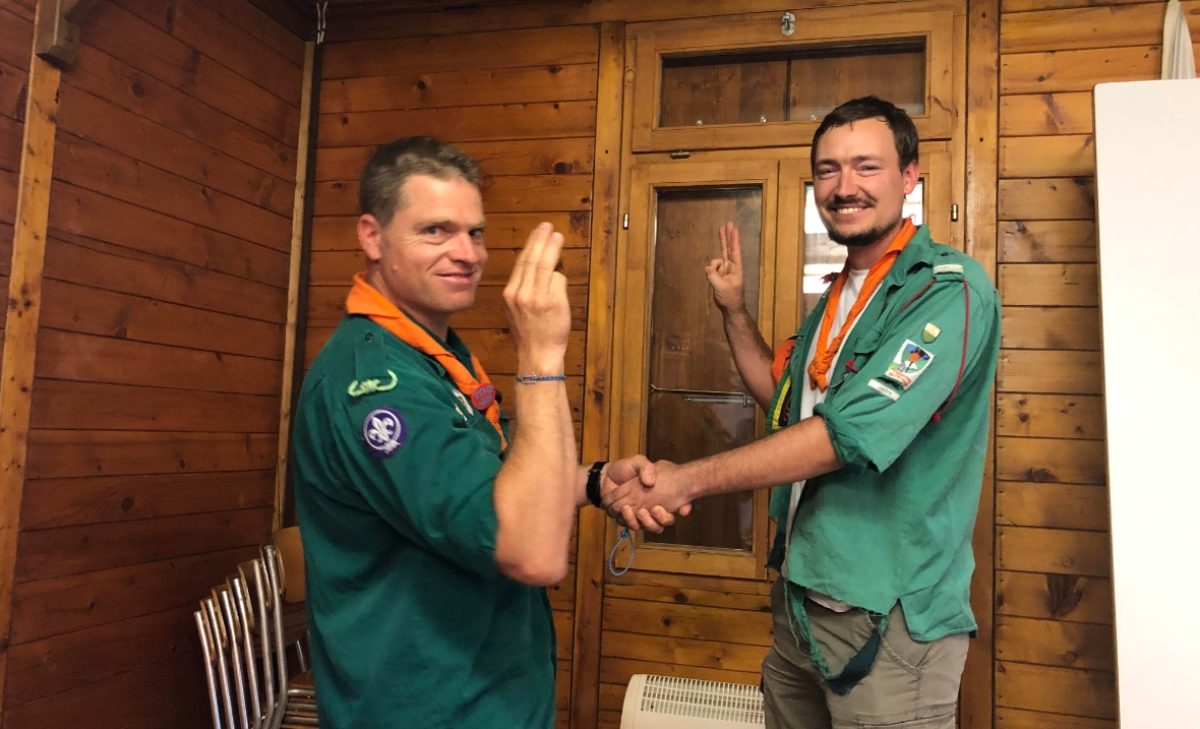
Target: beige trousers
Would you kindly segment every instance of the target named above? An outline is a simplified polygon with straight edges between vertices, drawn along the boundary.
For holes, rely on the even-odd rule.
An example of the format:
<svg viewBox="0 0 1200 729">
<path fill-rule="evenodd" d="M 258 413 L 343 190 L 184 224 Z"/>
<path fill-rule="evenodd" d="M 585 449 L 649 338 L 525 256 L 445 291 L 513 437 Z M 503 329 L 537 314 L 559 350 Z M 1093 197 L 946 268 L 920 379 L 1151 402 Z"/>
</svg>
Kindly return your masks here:
<svg viewBox="0 0 1200 729">
<path fill-rule="evenodd" d="M 964 633 L 925 643 L 911 639 L 899 602 L 893 609 L 874 664 L 869 674 L 845 695 L 838 695 L 825 687 L 813 662 L 806 641 L 793 635 L 784 603 L 783 577 L 777 579 L 772 591 L 774 642 L 761 667 L 767 729 L 955 729 L 958 690 L 970 638 Z M 867 641 L 875 627 L 867 614 L 857 608 L 840 614 L 807 599 L 805 605 L 814 637 L 829 669 L 836 673 Z"/>
</svg>

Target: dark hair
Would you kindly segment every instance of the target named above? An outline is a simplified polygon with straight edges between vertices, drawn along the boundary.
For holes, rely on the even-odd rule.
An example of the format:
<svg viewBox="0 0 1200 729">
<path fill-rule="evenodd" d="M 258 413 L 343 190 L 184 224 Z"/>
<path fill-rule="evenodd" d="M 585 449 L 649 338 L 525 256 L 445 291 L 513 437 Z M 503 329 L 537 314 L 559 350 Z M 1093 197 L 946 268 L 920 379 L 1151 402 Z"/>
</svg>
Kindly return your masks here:
<svg viewBox="0 0 1200 729">
<path fill-rule="evenodd" d="M 811 152 L 814 171 L 818 144 L 823 135 L 831 128 L 843 126 L 855 121 L 873 118 L 879 118 L 885 121 L 892 133 L 897 151 L 901 170 L 919 159 L 917 130 L 909 115 L 902 109 L 887 101 L 874 96 L 865 96 L 848 101 L 838 106 L 825 116 L 813 137 Z"/>
<path fill-rule="evenodd" d="M 458 147 L 429 136 L 414 136 L 395 140 L 378 148 L 366 163 L 360 179 L 359 196 L 361 213 L 373 215 L 383 226 L 388 225 L 396 211 L 408 203 L 402 196 L 403 186 L 410 176 L 418 174 L 428 175 L 445 180 L 461 177 L 477 187 L 481 186 L 482 176 L 477 163 Z"/>
</svg>

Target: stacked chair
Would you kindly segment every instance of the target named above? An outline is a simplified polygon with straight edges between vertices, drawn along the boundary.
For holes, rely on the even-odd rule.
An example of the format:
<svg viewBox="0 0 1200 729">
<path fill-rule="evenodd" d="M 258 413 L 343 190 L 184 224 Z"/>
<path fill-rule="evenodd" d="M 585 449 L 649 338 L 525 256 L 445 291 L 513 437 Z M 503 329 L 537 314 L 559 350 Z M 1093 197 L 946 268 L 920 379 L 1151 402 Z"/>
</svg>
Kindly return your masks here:
<svg viewBox="0 0 1200 729">
<path fill-rule="evenodd" d="M 276 533 L 273 544 L 263 545 L 257 558 L 238 565 L 236 571 L 202 600 L 194 615 L 201 644 L 213 729 L 296 729 L 318 727 L 315 696 L 304 652 L 304 609 L 305 589 L 302 551 L 298 527 L 289 527 Z"/>
</svg>

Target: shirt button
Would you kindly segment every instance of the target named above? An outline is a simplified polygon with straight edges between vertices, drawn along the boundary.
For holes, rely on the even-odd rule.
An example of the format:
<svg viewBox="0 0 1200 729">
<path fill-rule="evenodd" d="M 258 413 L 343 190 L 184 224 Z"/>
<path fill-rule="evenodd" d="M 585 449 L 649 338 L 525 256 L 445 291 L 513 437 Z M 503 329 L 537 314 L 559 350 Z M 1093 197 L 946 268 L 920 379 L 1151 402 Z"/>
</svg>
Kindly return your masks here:
<svg viewBox="0 0 1200 729">
<path fill-rule="evenodd" d="M 373 339 L 373 333 L 369 332 L 364 335 L 364 340 L 368 342 L 372 341 Z"/>
</svg>

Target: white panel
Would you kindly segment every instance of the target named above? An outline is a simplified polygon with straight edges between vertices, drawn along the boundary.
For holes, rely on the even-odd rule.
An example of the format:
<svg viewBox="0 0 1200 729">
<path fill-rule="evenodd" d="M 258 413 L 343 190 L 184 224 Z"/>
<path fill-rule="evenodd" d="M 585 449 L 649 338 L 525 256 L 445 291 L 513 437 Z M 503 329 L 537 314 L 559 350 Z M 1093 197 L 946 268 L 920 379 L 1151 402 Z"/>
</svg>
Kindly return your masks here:
<svg viewBox="0 0 1200 729">
<path fill-rule="evenodd" d="M 1100 275 L 1119 692 L 1121 727 L 1200 727 L 1200 529 L 1198 457 L 1200 453 L 1200 125 L 1200 79 L 1102 84 L 1095 88 L 1095 107 Z"/>
</svg>

